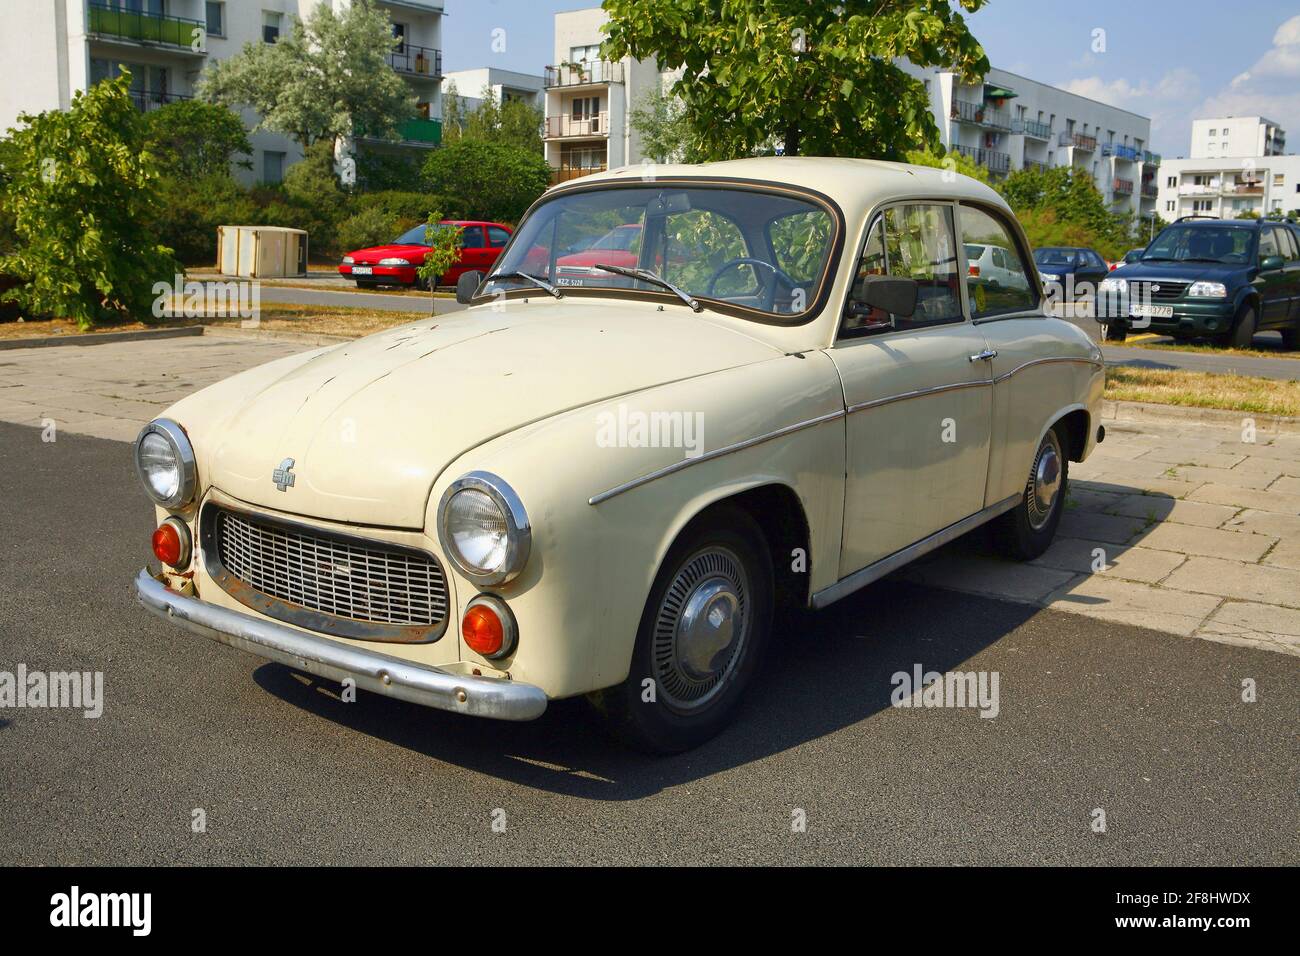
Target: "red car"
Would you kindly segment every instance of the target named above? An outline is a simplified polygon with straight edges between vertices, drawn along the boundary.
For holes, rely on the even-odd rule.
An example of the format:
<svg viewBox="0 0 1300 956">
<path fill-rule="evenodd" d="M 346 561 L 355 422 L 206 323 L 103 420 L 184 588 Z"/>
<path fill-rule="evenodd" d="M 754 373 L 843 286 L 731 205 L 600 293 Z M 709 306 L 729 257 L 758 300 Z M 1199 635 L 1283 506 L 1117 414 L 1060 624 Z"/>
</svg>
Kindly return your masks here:
<svg viewBox="0 0 1300 956">
<path fill-rule="evenodd" d="M 425 228 L 423 224 L 413 228 L 390 244 L 353 251 L 344 256 L 339 268 L 340 274 L 355 281 L 359 289 L 384 285 L 414 286 L 418 284 L 416 268 L 423 263 L 429 247 L 425 242 Z M 462 247 L 458 261 L 438 278 L 438 285 L 455 285 L 462 273 L 475 270 L 486 272 L 493 266 L 512 234 L 511 228 L 501 223 L 480 221 L 444 220 L 442 224 L 462 227 Z"/>
</svg>

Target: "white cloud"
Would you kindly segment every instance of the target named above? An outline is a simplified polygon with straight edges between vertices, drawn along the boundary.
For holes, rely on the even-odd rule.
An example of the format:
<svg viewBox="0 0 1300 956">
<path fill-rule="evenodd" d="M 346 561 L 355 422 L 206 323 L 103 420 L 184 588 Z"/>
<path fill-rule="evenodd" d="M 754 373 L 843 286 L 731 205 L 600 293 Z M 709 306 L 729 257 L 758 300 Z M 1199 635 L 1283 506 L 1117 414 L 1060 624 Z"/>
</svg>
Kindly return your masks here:
<svg viewBox="0 0 1300 956">
<path fill-rule="evenodd" d="M 1285 129 L 1300 131 L 1300 90 L 1296 82 L 1300 77 L 1300 14 L 1283 22 L 1274 33 L 1271 47 L 1247 70 L 1237 75 L 1226 88 L 1206 98 L 1196 109 L 1194 116 L 1245 116 L 1260 115 L 1279 123 Z"/>
</svg>

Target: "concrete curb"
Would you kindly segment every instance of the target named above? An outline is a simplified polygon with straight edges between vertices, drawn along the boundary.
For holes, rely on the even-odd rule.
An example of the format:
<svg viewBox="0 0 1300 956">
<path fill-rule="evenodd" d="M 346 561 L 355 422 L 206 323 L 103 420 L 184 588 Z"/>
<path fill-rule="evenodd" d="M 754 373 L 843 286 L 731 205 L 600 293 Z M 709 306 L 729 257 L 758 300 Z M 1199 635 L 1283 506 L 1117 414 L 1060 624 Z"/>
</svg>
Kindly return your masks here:
<svg viewBox="0 0 1300 956">
<path fill-rule="evenodd" d="M 1102 400 L 1102 421 L 1130 421 L 1153 420 L 1180 421 L 1211 425 L 1241 427 L 1244 420 L 1249 419 L 1254 422 L 1257 432 L 1284 434 L 1300 434 L 1300 418 L 1217 409 L 1200 408 L 1138 402 Z"/>
<path fill-rule="evenodd" d="M 206 335 L 210 336 L 293 342 L 309 346 L 314 345 L 331 345 L 358 340 L 359 336 L 340 336 L 317 333 L 232 327 L 206 327 Z"/>
<path fill-rule="evenodd" d="M 200 336 L 204 334 L 204 327 L 200 325 L 175 328 L 94 333 L 74 335 L 52 335 L 28 338 L 0 339 L 0 351 L 31 348 L 71 346 L 87 346 L 117 343 L 138 340 L 161 339 L 191 336 Z"/>
</svg>

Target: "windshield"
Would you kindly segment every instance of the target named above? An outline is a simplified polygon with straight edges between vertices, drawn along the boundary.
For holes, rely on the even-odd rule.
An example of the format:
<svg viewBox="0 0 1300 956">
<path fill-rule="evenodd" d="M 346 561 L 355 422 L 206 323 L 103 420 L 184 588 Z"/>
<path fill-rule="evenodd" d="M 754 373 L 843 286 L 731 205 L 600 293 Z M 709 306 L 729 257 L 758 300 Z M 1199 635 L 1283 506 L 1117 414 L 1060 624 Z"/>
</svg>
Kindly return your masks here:
<svg viewBox="0 0 1300 956">
<path fill-rule="evenodd" d="M 427 245 L 426 238 L 426 224 L 421 224 L 411 229 L 395 240 L 393 244 L 406 244 Z"/>
<path fill-rule="evenodd" d="M 1076 265 L 1078 253 L 1074 248 L 1039 248 L 1033 254 L 1035 262 L 1038 266 L 1060 266 L 1064 267 Z"/>
<path fill-rule="evenodd" d="M 670 295 L 659 282 L 609 272 L 600 265 L 647 271 L 709 305 L 710 300 L 780 316 L 799 316 L 811 310 L 828 280 L 829 259 L 839 227 L 831 212 L 813 200 L 755 190 L 713 186 L 649 186 L 599 188 L 562 194 L 540 205 L 522 224 L 493 272 L 530 274 L 567 290 L 636 291 Z M 488 282 L 485 294 L 529 288 L 528 279 L 502 277 Z"/>
<path fill-rule="evenodd" d="M 1231 226 L 1175 225 L 1164 229 L 1142 255 L 1143 260 L 1218 262 L 1226 264 L 1247 264 L 1251 262 L 1251 252 L 1255 230 Z"/>
</svg>

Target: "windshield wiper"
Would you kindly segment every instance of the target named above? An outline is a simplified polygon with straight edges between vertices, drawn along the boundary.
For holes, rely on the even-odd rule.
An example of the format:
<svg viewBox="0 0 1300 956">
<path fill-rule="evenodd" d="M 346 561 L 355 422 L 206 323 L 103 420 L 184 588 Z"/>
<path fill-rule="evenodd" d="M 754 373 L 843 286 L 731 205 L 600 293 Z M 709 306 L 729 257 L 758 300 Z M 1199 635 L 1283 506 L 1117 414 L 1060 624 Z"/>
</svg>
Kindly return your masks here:
<svg viewBox="0 0 1300 956">
<path fill-rule="evenodd" d="M 528 280 L 557 299 L 562 298 L 563 294 L 560 290 L 550 283 L 536 276 L 520 271 L 497 273 L 488 276 L 487 282 L 502 279 L 510 279 L 515 278 Z"/>
<path fill-rule="evenodd" d="M 594 264 L 594 268 L 631 278 L 638 279 L 658 285 L 674 293 L 695 312 L 701 312 L 704 308 L 702 304 L 688 293 L 654 273 L 641 269 L 629 269 L 622 267 L 605 264 Z"/>
</svg>

